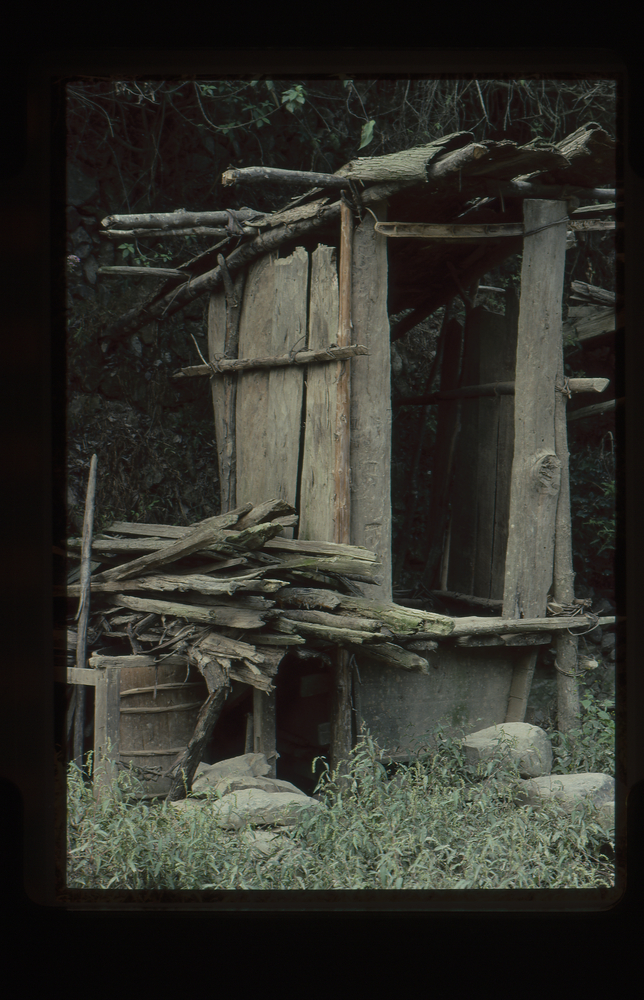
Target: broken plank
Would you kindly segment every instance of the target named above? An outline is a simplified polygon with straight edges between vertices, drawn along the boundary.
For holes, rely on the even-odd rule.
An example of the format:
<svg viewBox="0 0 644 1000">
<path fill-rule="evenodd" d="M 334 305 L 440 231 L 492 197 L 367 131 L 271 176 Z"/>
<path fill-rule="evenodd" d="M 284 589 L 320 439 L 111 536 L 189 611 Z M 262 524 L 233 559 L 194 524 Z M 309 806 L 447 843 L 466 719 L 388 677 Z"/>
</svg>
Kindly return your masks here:
<svg viewBox="0 0 644 1000">
<path fill-rule="evenodd" d="M 377 553 L 362 546 L 338 543 L 330 541 L 324 541 L 301 539 L 290 539 L 274 538 L 264 544 L 266 549 L 318 555 L 341 556 L 363 560 L 370 562 L 379 563 L 379 557 Z"/>
<path fill-rule="evenodd" d="M 91 592 L 116 592 L 120 590 L 131 591 L 141 590 L 186 592 L 193 591 L 204 594 L 214 594 L 231 595 L 238 591 L 257 590 L 267 592 L 274 592 L 283 588 L 283 581 L 253 581 L 218 579 L 202 574 L 194 574 L 183 576 L 169 574 L 165 575 L 158 574 L 134 579 L 101 582 L 91 578 Z M 78 583 L 61 588 L 70 597 L 78 595 L 80 588 Z"/>
<path fill-rule="evenodd" d="M 369 632 L 361 632 L 351 629 L 339 627 L 333 627 L 294 620 L 284 617 L 271 622 L 272 628 L 281 631 L 309 636 L 335 643 L 341 643 L 352 642 L 358 644 L 376 639 L 377 636 Z"/>
<path fill-rule="evenodd" d="M 370 619 L 340 614 L 331 614 L 317 610 L 302 610 L 290 609 L 279 613 L 294 621 L 306 622 L 328 626 L 354 629 L 359 631 L 378 632 L 383 628 L 383 623 L 376 619 Z"/>
<path fill-rule="evenodd" d="M 284 586 L 276 595 L 278 603 L 287 607 L 291 606 L 306 609 L 314 608 L 331 611 L 341 603 L 341 595 L 322 589 Z"/>
<path fill-rule="evenodd" d="M 226 541 L 224 533 L 217 523 L 213 524 L 218 519 L 214 518 L 204 522 L 183 538 L 168 543 L 155 552 L 150 553 L 123 565 L 104 571 L 99 577 L 104 580 L 121 579 L 138 575 L 143 571 L 155 569 L 160 566 L 194 553 L 215 543 L 222 543 Z"/>
<path fill-rule="evenodd" d="M 368 651 L 368 659 L 360 661 L 368 663 L 371 659 L 393 666 L 397 666 L 407 670 L 420 672 L 424 674 L 429 674 L 429 665 L 427 660 L 416 653 L 391 643 L 382 643 L 377 645 L 370 645 Z M 358 653 L 364 653 L 363 647 L 349 644 L 349 648 Z"/>
<path fill-rule="evenodd" d="M 296 509 L 291 504 L 284 500 L 279 498 L 274 498 L 252 507 L 248 513 L 241 517 L 235 528 L 241 530 L 267 521 L 271 521 L 277 518 L 282 520 L 282 515 L 296 515 Z"/>
<path fill-rule="evenodd" d="M 202 624 L 211 625 L 219 624 L 242 629 L 258 629 L 264 626 L 265 622 L 264 618 L 265 614 L 243 609 L 211 607 L 181 604 L 145 598 L 140 598 L 118 593 L 115 597 L 108 598 L 109 602 L 115 605 L 158 614 L 170 615 Z"/>
<path fill-rule="evenodd" d="M 114 522 L 103 530 L 115 533 L 168 538 L 180 538 L 184 537 L 206 521 L 200 521 L 188 526 L 157 524 L 147 524 L 131 522 Z M 207 520 L 223 529 L 235 524 L 253 509 L 252 504 L 248 503 L 234 510 Z"/>
</svg>

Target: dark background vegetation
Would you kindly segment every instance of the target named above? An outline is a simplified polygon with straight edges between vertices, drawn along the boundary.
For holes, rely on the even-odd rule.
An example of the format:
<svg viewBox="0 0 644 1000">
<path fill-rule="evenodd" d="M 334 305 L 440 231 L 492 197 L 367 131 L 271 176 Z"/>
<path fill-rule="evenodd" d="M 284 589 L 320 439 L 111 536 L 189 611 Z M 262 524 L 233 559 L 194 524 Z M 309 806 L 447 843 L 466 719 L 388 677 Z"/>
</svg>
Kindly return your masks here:
<svg viewBox="0 0 644 1000">
<path fill-rule="evenodd" d="M 110 241 L 99 235 L 100 220 L 109 214 L 122 214 L 249 207 L 268 212 L 285 204 L 291 193 L 277 185 L 223 188 L 219 180 L 225 168 L 257 165 L 332 172 L 357 155 L 380 155 L 419 145 L 450 132 L 469 130 L 476 139 L 557 142 L 591 120 L 615 136 L 618 96 L 615 81 L 606 77 L 549 79 L 532 76 L 526 79 L 266 79 L 134 80 L 80 79 L 69 83 L 66 91 L 67 165 L 74 196 L 66 209 L 66 246 L 61 233 L 58 250 L 66 259 L 66 345 L 67 455 L 55 470 L 56 487 L 67 508 L 67 523 L 59 522 L 57 542 L 80 532 L 89 460 L 94 451 L 99 458 L 95 529 L 99 530 L 114 519 L 188 523 L 219 512 L 217 465 L 210 394 L 203 380 L 172 381 L 172 374 L 182 365 L 198 362 L 193 336 L 205 354 L 207 298 L 105 351 L 100 347 L 98 331 L 151 291 L 149 280 L 96 275 L 99 265 L 120 263 L 177 266 L 214 245 L 211 236 L 173 237 Z M 615 480 L 614 416 L 570 423 L 573 527 L 577 590 L 611 595 L 614 588 Z M 567 255 L 564 316 L 571 280 L 579 279 L 615 291 L 615 251 L 612 233 L 592 232 Z M 442 310 L 398 341 L 393 361 L 402 381 L 392 391 L 424 392 Z M 420 415 L 417 407 L 400 410 L 394 422 L 392 498 L 395 532 L 403 528 L 410 471 Z M 397 583 L 407 585 L 423 563 L 428 540 L 425 520 L 431 479 L 433 424 L 431 416 L 420 465 L 418 498 L 408 555 Z M 567 375 L 609 376 L 618 397 L 620 373 L 613 345 L 582 351 L 573 343 L 567 347 Z M 520 257 L 513 257 L 485 279 L 490 285 L 519 287 Z M 503 296 L 487 296 L 486 306 L 502 312 Z M 457 299 L 452 308 L 457 317 L 463 308 Z"/>
</svg>

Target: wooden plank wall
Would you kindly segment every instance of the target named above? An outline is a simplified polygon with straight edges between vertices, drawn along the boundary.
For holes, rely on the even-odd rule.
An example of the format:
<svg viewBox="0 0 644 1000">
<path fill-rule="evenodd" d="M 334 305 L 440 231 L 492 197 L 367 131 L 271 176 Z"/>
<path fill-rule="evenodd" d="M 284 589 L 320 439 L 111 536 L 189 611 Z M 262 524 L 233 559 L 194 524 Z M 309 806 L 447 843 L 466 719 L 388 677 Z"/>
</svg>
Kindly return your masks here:
<svg viewBox="0 0 644 1000">
<path fill-rule="evenodd" d="M 296 503 L 300 430 L 304 381 L 304 370 L 294 366 L 238 373 L 237 408 L 236 414 L 237 430 L 237 503 L 255 502 L 277 497 Z M 308 253 L 299 247 L 292 256 L 283 259 L 267 255 L 250 268 L 240 322 L 239 357 L 252 357 L 281 355 L 305 347 L 307 306 Z"/>
<path fill-rule="evenodd" d="M 305 425 L 300 494 L 299 523 L 298 538 L 333 541 L 333 526 L 335 429 L 337 394 L 336 385 L 340 366 L 332 363 L 309 366 L 306 376 L 306 394 Z M 333 247 L 319 246 L 312 255 L 309 306 L 308 348 L 313 349 L 324 348 L 336 342 L 338 331 L 339 292 L 337 266 L 337 251 Z"/>
</svg>

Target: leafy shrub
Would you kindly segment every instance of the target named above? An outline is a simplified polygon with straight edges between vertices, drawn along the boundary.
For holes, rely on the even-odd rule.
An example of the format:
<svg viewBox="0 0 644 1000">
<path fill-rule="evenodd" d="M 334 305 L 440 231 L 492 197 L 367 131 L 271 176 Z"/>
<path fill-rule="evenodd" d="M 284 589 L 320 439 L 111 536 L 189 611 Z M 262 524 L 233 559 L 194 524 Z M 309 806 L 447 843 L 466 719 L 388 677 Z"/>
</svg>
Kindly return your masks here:
<svg viewBox="0 0 644 1000">
<path fill-rule="evenodd" d="M 571 449 L 570 460 L 570 484 L 574 568 L 579 578 L 599 589 L 614 590 L 614 565 L 616 518 L 616 489 L 614 459 L 604 455 L 600 448 L 586 447 L 582 449 Z"/>
<path fill-rule="evenodd" d="M 615 704 L 609 699 L 596 700 L 590 697 L 581 700 L 582 715 L 580 727 L 572 732 L 565 734 L 554 731 L 551 735 L 553 750 L 553 772 L 558 774 L 583 772 L 592 773 L 605 773 L 615 776 Z"/>
</svg>

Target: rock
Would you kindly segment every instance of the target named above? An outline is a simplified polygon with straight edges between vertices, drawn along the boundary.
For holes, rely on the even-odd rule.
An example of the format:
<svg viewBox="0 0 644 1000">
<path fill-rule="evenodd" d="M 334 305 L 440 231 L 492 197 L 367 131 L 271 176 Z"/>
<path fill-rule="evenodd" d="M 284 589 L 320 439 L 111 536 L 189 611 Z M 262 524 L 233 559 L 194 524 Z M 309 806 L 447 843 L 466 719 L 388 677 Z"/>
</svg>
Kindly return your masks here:
<svg viewBox="0 0 644 1000">
<path fill-rule="evenodd" d="M 93 255 L 89 255 L 84 262 L 83 267 L 84 272 L 87 279 L 92 285 L 96 283 L 98 267 L 97 261 Z"/>
<path fill-rule="evenodd" d="M 74 253 L 79 259 L 84 260 L 92 253 L 93 245 L 91 238 L 84 228 L 80 226 L 70 234 L 70 243 Z"/>
<path fill-rule="evenodd" d="M 87 176 L 75 162 L 69 162 L 67 168 L 67 200 L 68 204 L 76 207 L 84 205 L 90 202 L 97 196 L 98 190 L 98 183 L 96 179 Z"/>
<path fill-rule="evenodd" d="M 463 745 L 468 763 L 475 764 L 491 757 L 501 741 L 508 741 L 507 752 L 509 759 L 517 764 L 522 777 L 527 778 L 550 774 L 552 763 L 552 748 L 547 734 L 539 727 L 525 723 L 503 723 L 471 734 L 464 740 Z"/>
<path fill-rule="evenodd" d="M 232 777 L 255 777 L 268 775 L 272 767 L 263 753 L 251 753 L 220 761 L 212 765 L 199 763 L 193 780 L 192 789 L 193 794 L 213 789 L 221 779 Z"/>
<path fill-rule="evenodd" d="M 615 648 L 616 642 L 616 637 L 615 633 L 605 632 L 602 637 L 601 644 L 602 652 L 609 652 Z"/>
<path fill-rule="evenodd" d="M 195 808 L 208 808 L 216 822 L 225 829 L 241 829 L 247 825 L 278 826 L 291 826 L 297 824 L 302 808 L 323 808 L 319 802 L 301 793 L 281 792 L 270 793 L 258 788 L 246 788 L 226 795 L 222 798 L 215 801 L 209 800 L 205 803 L 193 798 L 172 802 L 171 805 L 181 811 L 188 811 Z"/>
<path fill-rule="evenodd" d="M 215 793 L 223 795 L 249 788 L 256 788 L 271 794 L 282 792 L 298 794 L 303 794 L 301 790 L 290 782 L 280 779 L 259 776 L 255 777 L 249 776 L 233 776 L 229 775 L 218 781 L 214 787 Z"/>
<path fill-rule="evenodd" d="M 606 823 L 614 823 L 615 780 L 610 776 L 602 773 L 578 773 L 565 775 L 548 775 L 520 781 L 520 800 L 527 805 L 538 806 L 550 799 L 556 799 L 567 813 L 571 814 L 576 803 L 590 799 L 600 810 L 600 818 Z"/>
<path fill-rule="evenodd" d="M 615 603 L 609 599 L 601 596 L 593 605 L 593 612 L 600 616 L 610 616 L 615 614 Z"/>
<path fill-rule="evenodd" d="M 601 627 L 597 625 L 597 627 L 588 632 L 584 637 L 584 638 L 588 639 L 595 644 L 599 645 L 602 641 L 603 633 Z"/>
</svg>

